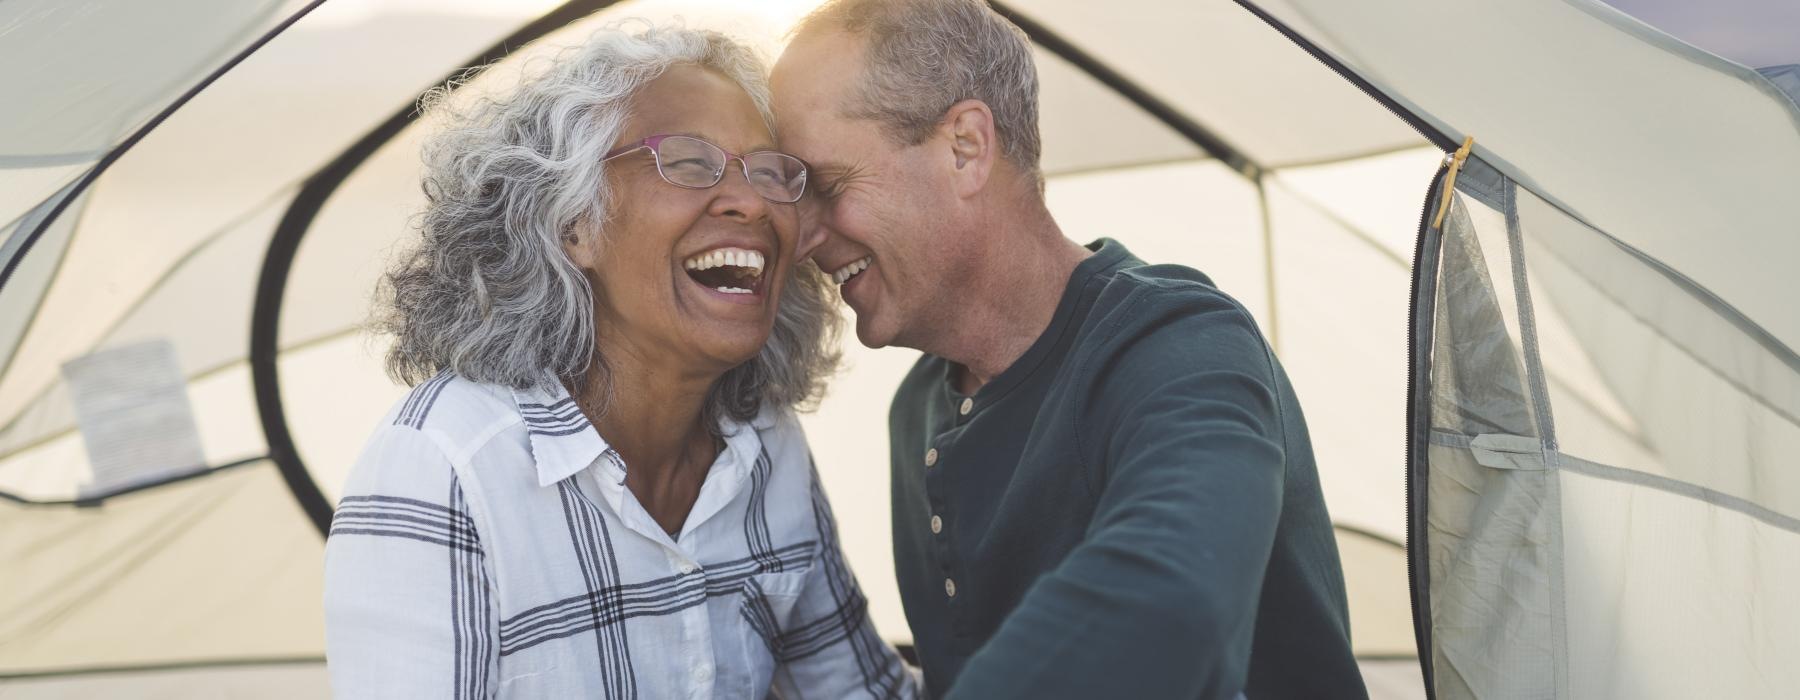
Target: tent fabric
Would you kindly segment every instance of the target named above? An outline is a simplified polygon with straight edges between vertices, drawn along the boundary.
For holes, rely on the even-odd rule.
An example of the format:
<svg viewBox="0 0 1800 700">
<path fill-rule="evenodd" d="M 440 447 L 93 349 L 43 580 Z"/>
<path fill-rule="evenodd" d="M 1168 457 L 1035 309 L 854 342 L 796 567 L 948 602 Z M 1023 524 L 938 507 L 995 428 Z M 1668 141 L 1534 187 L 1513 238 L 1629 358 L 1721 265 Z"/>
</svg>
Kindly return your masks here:
<svg viewBox="0 0 1800 700">
<path fill-rule="evenodd" d="M 1800 296 L 1800 282 L 1787 273 L 1788 261 L 1800 258 L 1800 236 L 1770 234 L 1795 231 L 1795 219 L 1785 207 L 1770 206 L 1800 190 L 1800 110 L 1763 76 L 1674 39 L 1595 0 L 1532 0 L 1502 3 L 1461 0 L 1423 4 L 1393 0 L 1349 4 L 1317 0 L 1271 0 L 1255 3 L 1308 37 L 1386 94 L 1454 140 L 1473 134 L 1478 155 L 1511 178 L 1587 224 L 1618 237 L 1712 291 L 1790 348 L 1800 346 L 1800 314 L 1793 314 L 1786 301 Z M 1525 40 L 1533 50 L 1515 50 Z"/>
<path fill-rule="evenodd" d="M 1238 148 L 1263 168 L 1274 168 L 1323 163 L 1416 147 L 1420 137 L 1350 85 L 1239 8 L 1228 3 L 1189 3 L 1141 0 L 1096 3 L 1077 0 L 1035 0 L 1008 4 L 1108 62 Z M 1255 66 L 1256 70 L 1225 70 L 1226 66 Z"/>
<path fill-rule="evenodd" d="M 1792 28 L 1800 25 L 1800 5 L 1782 0 L 1717 0 L 1702 4 L 1664 0 L 1610 0 L 1608 4 L 1680 40 L 1744 66 L 1761 67 L 1800 62 L 1800 44 L 1795 44 Z"/>
<path fill-rule="evenodd" d="M 112 498 L 100 507 L 34 506 L 0 501 L 0 555 L 7 564 L 6 585 L 0 588 L 0 676 L 147 665 L 176 659 L 189 663 L 318 657 L 323 631 L 316 603 L 323 598 L 317 560 L 323 556 L 323 542 L 304 520 L 271 463 L 257 460 L 215 474 Z"/>
<path fill-rule="evenodd" d="M 1796 282 L 1783 276 L 1800 240 L 1780 198 L 1798 182 L 1800 135 L 1779 71 L 1758 74 L 1708 55 L 1588 0 L 1339 4 L 1310 0 L 1209 3 L 1019 0 L 1000 4 L 1037 31 L 1048 206 L 1073 238 L 1115 237 L 1151 259 L 1198 266 L 1244 303 L 1276 346 L 1305 406 L 1345 566 L 1355 645 L 1376 698 L 1421 697 L 1403 549 L 1406 526 L 1408 299 L 1422 200 L 1449 142 L 1472 133 L 1478 140 L 1426 277 L 1438 291 L 1419 300 L 1431 341 L 1418 405 L 1434 422 L 1417 454 L 1431 487 L 1412 502 L 1433 528 L 1417 533 L 1434 692 L 1658 697 L 1696 688 L 1699 657 L 1738 677 L 1709 687 L 1724 694 L 1790 687 L 1796 610 L 1775 592 L 1794 587 L 1794 367 Z M 549 0 L 335 0 L 319 5 L 193 97 L 80 189 L 101 157 L 304 4 L 56 2 L 0 3 L 0 59 L 27 58 L 41 75 L 0 77 L 0 90 L 28 108 L 0 115 L 0 263 L 14 267 L 0 291 L 0 566 L 32 572 L 0 583 L 0 692 L 49 697 L 160 687 L 186 696 L 283 678 L 257 695 L 322 689 L 318 533 L 284 480 L 301 479 L 331 502 L 371 425 L 403 391 L 380 372 L 385 341 L 362 330 L 377 276 L 408 239 L 419 203 L 417 147 L 432 125 L 411 121 L 367 155 L 319 205 L 291 258 L 272 332 L 278 406 L 295 452 L 274 463 L 249 348 L 275 230 L 322 168 L 475 56 L 560 6 L 601 10 L 521 46 L 474 80 L 473 89 L 497 87 L 604 22 L 632 15 L 722 28 L 772 51 L 813 0 L 724 3 L 696 0 L 554 3 Z M 92 472 L 61 365 L 94 352 L 146 341 L 169 342 L 185 377 L 208 475 L 75 505 Z M 906 641 L 890 555 L 884 424 L 887 398 L 915 354 L 866 350 L 846 338 L 847 367 L 806 425 L 847 551 L 884 637 Z M 1245 9 L 1261 11 L 1315 46 L 1322 61 Z M 1189 137 L 1202 129 L 1239 160 L 1228 163 Z M 60 212 L 21 258 L 31 220 Z M 36 29 L 69 41 L 26 43 Z M 1392 114 L 1353 80 L 1401 109 Z M 1045 47 L 1078 48 L 1084 61 Z M 129 90 L 105 80 L 135 75 Z"/>
<path fill-rule="evenodd" d="M 322 657 L 268 662 L 238 662 L 214 665 L 205 664 L 173 668 L 129 669 L 109 669 L 102 673 L 48 674 L 7 679 L 4 686 L 6 695 L 41 700 L 86 700 L 97 697 L 168 698 L 195 696 L 197 688 L 215 697 L 285 699 L 299 700 L 330 697 L 329 680 Z"/>
<path fill-rule="evenodd" d="M 1759 68 L 1757 72 L 1788 97 L 1790 101 L 1800 107 L 1800 64 L 1781 65 Z"/>
<path fill-rule="evenodd" d="M 1781 660 L 1800 654 L 1800 636 L 1791 631 L 1800 603 L 1774 592 L 1800 587 L 1800 410 L 1800 357 L 1766 337 L 1709 293 L 1605 233 L 1590 228 L 1480 161 L 1472 161 L 1441 235 L 1435 285 L 1425 482 L 1424 570 L 1429 582 L 1429 640 L 1435 697 L 1775 697 L 1800 684 L 1800 672 Z"/>
<path fill-rule="evenodd" d="M 194 77 L 212 70 L 292 12 L 298 3 L 279 1 L 178 0 L 153 4 L 116 0 L 17 0 L 0 8 L 0 64 L 10 67 L 0 79 L 0 94 L 8 95 L 12 106 L 0 113 L 0 202 L 13 211 L 0 210 L 0 220 L 8 220 L 21 208 L 41 201 L 63 186 L 68 176 L 100 160 L 113 145 L 192 85 Z M 167 42 L 171 34 L 182 36 L 185 41 Z"/>
</svg>

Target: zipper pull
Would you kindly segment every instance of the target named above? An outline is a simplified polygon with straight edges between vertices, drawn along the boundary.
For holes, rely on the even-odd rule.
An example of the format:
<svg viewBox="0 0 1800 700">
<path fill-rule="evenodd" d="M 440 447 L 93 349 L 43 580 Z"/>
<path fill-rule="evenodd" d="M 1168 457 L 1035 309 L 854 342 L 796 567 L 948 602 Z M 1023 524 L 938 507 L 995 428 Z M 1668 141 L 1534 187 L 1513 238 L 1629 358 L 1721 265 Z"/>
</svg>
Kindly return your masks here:
<svg viewBox="0 0 1800 700">
<path fill-rule="evenodd" d="M 1466 137 L 1462 144 L 1454 153 L 1446 154 L 1446 160 L 1448 167 L 1440 206 L 1433 221 L 1432 228 L 1440 228 L 1444 218 L 1449 210 L 1451 199 L 1454 194 L 1454 184 L 1462 166 L 1470 153 L 1475 140 L 1472 135 Z"/>
</svg>

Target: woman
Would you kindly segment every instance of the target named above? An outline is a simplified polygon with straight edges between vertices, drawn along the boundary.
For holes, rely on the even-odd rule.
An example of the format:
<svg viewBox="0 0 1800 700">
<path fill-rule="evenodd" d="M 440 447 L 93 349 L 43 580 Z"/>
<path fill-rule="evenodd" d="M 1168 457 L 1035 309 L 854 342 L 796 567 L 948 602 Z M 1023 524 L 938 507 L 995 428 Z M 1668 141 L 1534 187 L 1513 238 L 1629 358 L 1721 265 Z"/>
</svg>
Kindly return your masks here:
<svg viewBox="0 0 1800 700">
<path fill-rule="evenodd" d="M 338 696 L 739 698 L 913 695 L 915 686 L 894 651 L 875 636 L 861 595 L 846 566 L 792 409 L 814 398 L 837 357 L 829 350 L 837 323 L 822 275 L 805 260 L 794 209 L 807 181 L 803 163 L 774 151 L 762 67 L 746 49 L 715 33 L 645 27 L 604 30 L 504 96 L 457 103 L 441 92 L 427 106 L 449 126 L 427 146 L 422 244 L 390 273 L 383 329 L 396 337 L 387 362 L 392 376 L 417 386 L 383 421 L 352 472 L 327 544 L 326 591 L 328 662 Z"/>
</svg>

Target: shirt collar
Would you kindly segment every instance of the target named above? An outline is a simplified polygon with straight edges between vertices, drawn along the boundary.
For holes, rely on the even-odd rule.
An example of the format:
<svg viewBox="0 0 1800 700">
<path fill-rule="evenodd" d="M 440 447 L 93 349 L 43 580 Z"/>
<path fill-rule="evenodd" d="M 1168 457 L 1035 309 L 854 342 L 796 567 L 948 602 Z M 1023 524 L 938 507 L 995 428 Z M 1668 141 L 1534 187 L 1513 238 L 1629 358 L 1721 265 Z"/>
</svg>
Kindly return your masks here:
<svg viewBox="0 0 1800 700">
<path fill-rule="evenodd" d="M 512 390 L 517 408 L 527 430 L 540 487 L 547 487 L 575 475 L 611 452 L 611 448 L 560 382 L 551 379 L 548 391 L 537 387 Z M 721 419 L 721 431 L 726 445 L 718 466 L 727 467 L 728 478 L 735 481 L 748 474 L 763 449 L 759 432 L 773 427 L 781 417 L 778 411 L 765 407 L 750 422 L 741 422 L 726 418 Z M 606 459 L 601 466 L 607 477 L 603 482 L 623 483 L 625 466 L 621 459 Z"/>
<path fill-rule="evenodd" d="M 526 428 L 540 486 L 546 487 L 566 479 L 591 465 L 611 449 L 559 381 L 551 379 L 548 391 L 542 388 L 512 389 L 517 408 Z"/>
<path fill-rule="evenodd" d="M 1046 360 L 1066 352 L 1066 346 L 1073 338 L 1071 331 L 1077 329 L 1106 281 L 1122 269 L 1145 265 L 1124 246 L 1111 238 L 1102 238 L 1085 245 L 1093 254 L 1082 260 L 1071 273 L 1049 324 L 1027 350 L 1007 368 L 971 396 L 966 398 L 956 390 L 956 364 L 949 362 L 943 363 L 943 381 L 948 390 L 945 394 L 946 399 L 952 401 L 968 398 L 974 402 L 973 408 L 978 410 L 994 403 L 1032 376 Z"/>
</svg>

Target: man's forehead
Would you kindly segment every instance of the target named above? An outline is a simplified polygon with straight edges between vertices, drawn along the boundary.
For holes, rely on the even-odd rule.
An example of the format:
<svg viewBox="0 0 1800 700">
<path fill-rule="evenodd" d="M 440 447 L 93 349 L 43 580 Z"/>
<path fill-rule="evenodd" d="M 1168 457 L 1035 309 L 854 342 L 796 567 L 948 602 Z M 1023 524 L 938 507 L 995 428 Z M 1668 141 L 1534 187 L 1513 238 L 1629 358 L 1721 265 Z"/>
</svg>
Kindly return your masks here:
<svg viewBox="0 0 1800 700">
<path fill-rule="evenodd" d="M 795 38 L 785 50 L 773 70 L 772 79 L 779 100 L 784 92 L 790 97 L 803 102 L 835 101 L 861 75 L 862 51 L 860 39 L 840 32 L 823 34 L 806 34 Z"/>
<path fill-rule="evenodd" d="M 777 116 L 777 136 L 782 149 L 806 161 L 817 174 L 826 175 L 844 169 L 843 162 L 853 144 L 847 141 L 854 135 L 846 131 L 845 118 L 835 114 L 815 114 L 803 119 L 787 119 Z"/>
<path fill-rule="evenodd" d="M 846 115 L 846 104 L 862 75 L 863 42 L 860 37 L 837 31 L 803 33 L 791 42 L 776 64 L 772 77 L 778 137 L 788 151 L 806 160 L 822 175 L 849 170 L 855 142 L 867 136 L 860 131 L 870 125 Z"/>
</svg>

